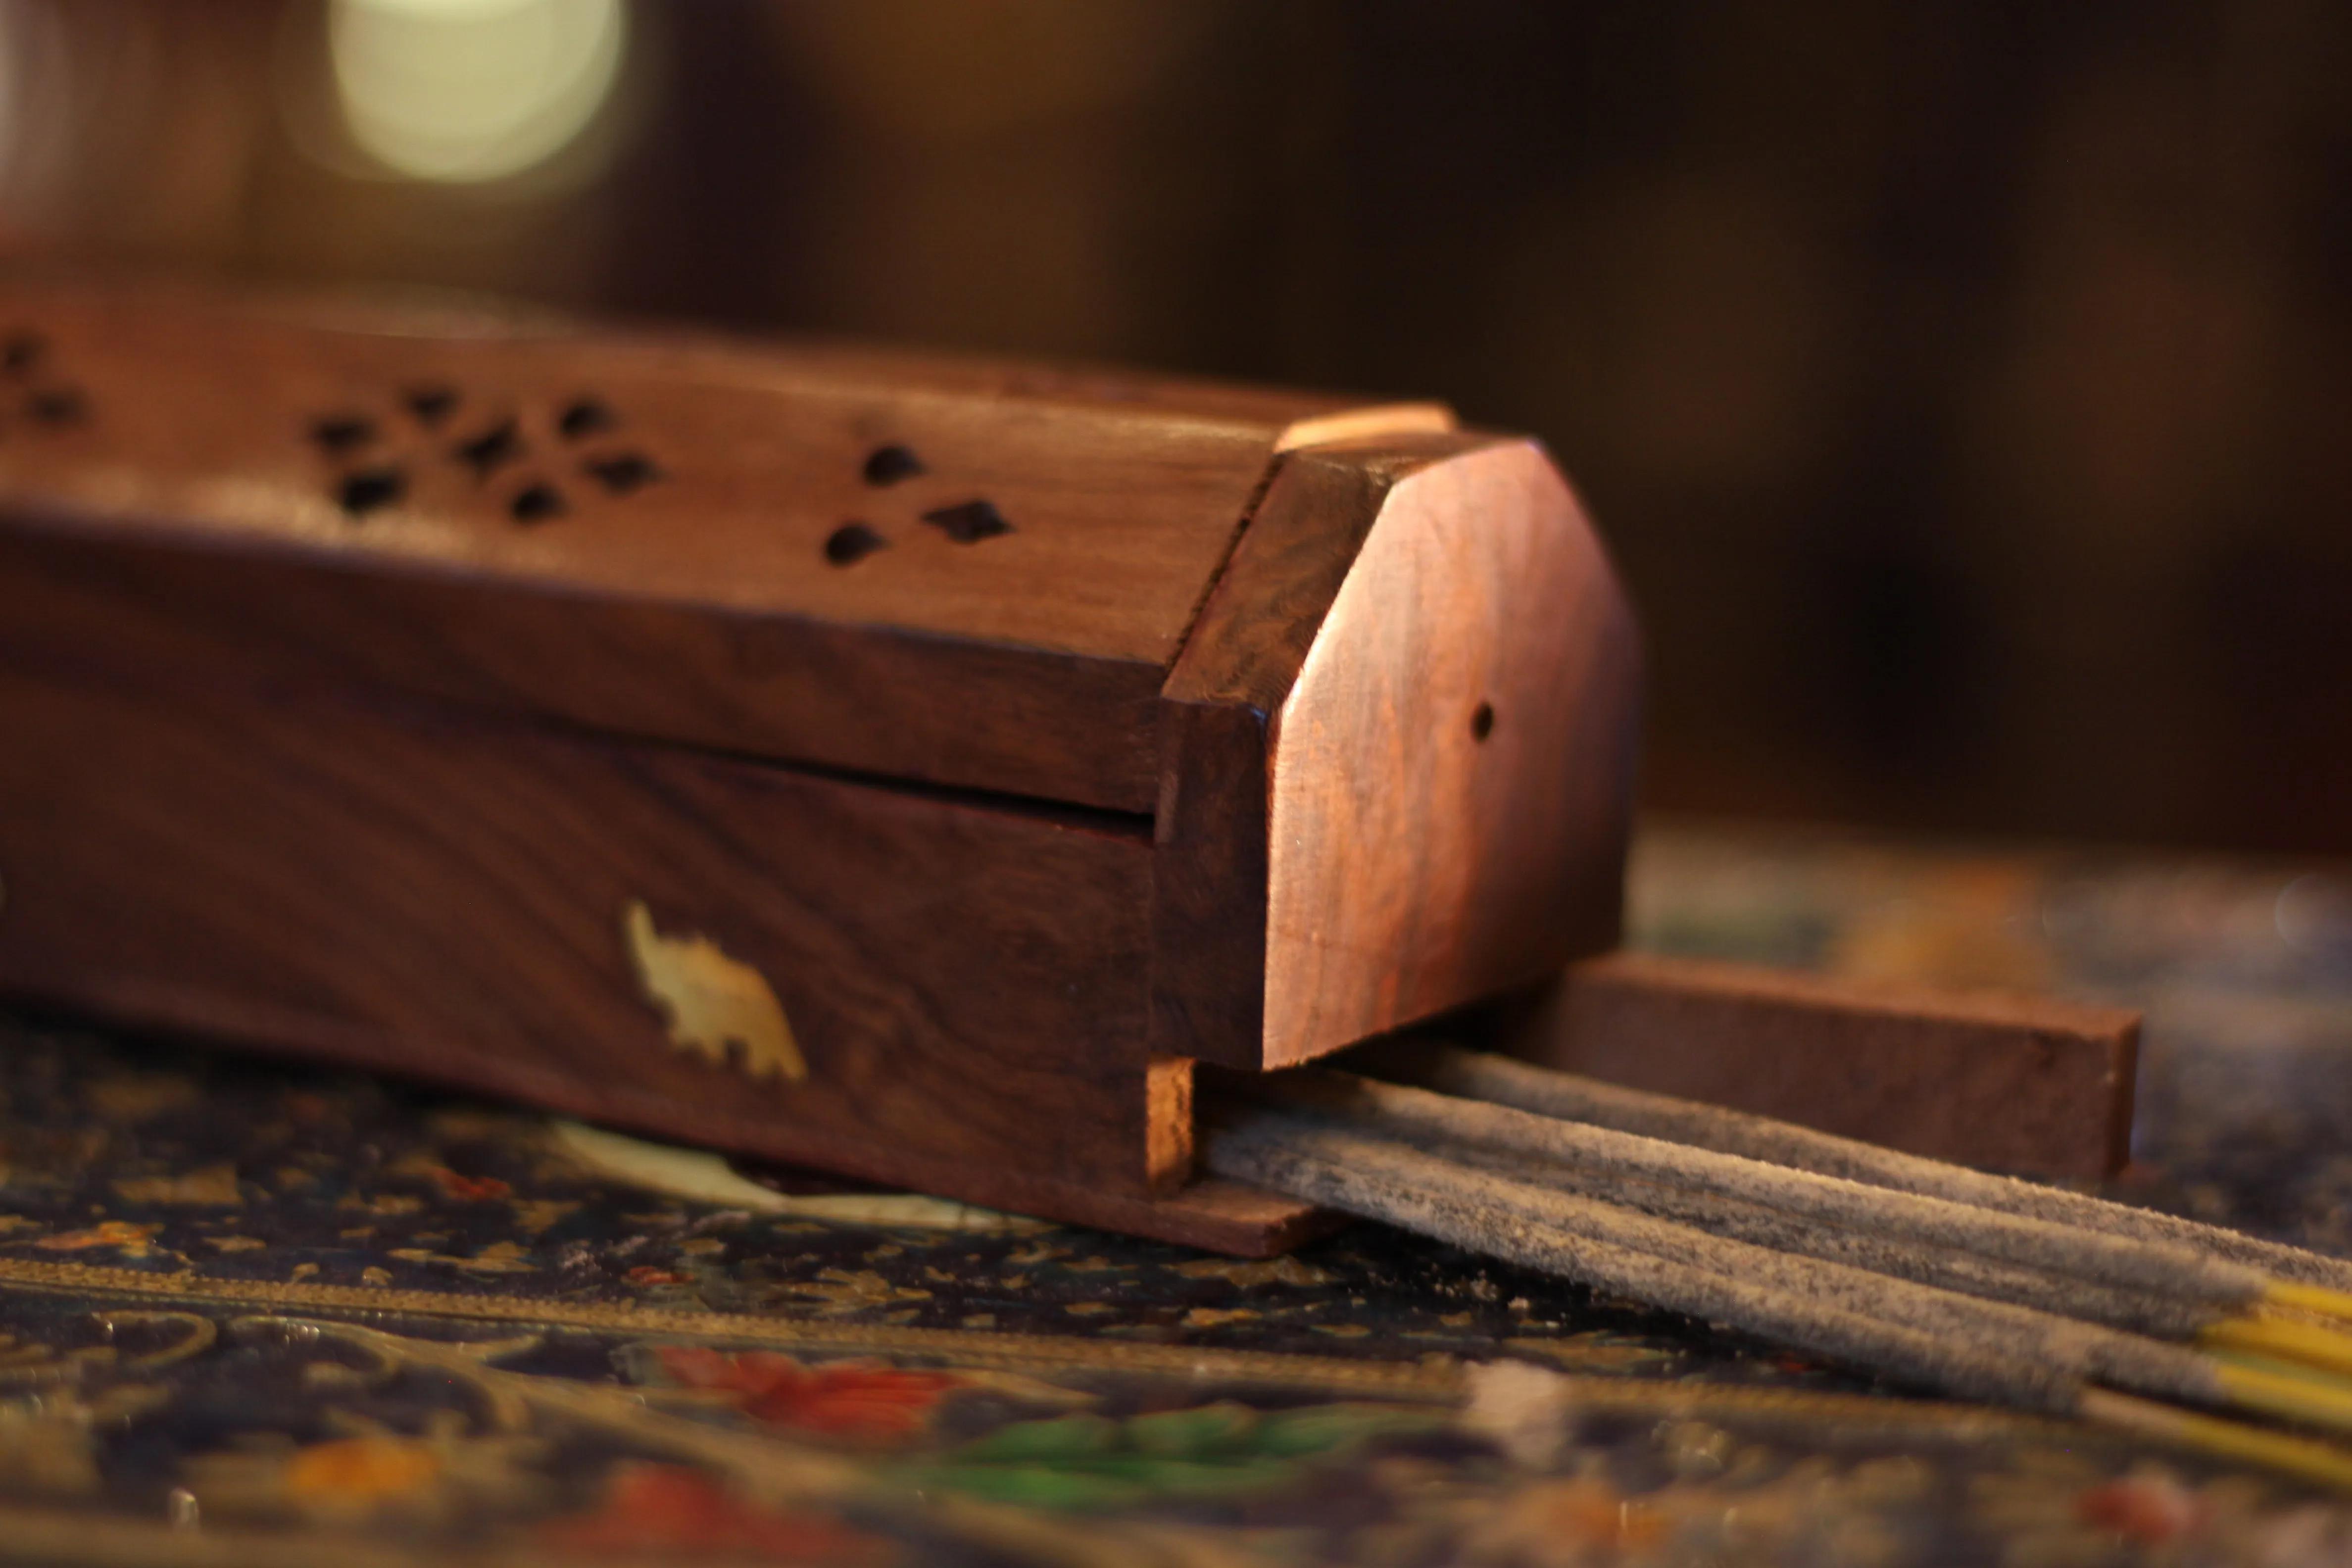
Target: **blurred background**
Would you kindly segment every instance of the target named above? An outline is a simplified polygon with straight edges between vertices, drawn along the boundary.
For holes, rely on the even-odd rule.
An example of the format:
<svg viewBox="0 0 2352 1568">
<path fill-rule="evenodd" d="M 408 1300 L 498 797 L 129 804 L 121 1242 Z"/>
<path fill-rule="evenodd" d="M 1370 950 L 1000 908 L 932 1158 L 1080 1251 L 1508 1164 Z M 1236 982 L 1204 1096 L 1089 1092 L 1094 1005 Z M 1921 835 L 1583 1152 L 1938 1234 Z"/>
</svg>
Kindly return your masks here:
<svg viewBox="0 0 2352 1568">
<path fill-rule="evenodd" d="M 1579 480 L 1618 554 L 1648 629 L 1653 690 L 1643 797 L 1653 807 L 1966 832 L 2352 852 L 2352 8 L 2312 0 L 2105 3 L 1568 0 L 930 0 L 633 5 L 622 0 L 0 0 L 0 241 L 9 252 L 256 279 L 489 289 L 584 311 L 1147 365 L 1453 402 L 1472 421 L 1538 433 Z"/>
</svg>

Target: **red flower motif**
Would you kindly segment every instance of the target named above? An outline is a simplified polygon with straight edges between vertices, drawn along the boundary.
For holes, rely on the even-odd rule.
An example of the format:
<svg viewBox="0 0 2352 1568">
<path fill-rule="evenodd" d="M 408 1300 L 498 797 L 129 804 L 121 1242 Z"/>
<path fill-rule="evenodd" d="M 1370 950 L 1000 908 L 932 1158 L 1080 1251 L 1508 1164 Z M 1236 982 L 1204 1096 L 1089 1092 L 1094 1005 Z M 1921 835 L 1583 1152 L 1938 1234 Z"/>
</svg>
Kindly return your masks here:
<svg viewBox="0 0 2352 1568">
<path fill-rule="evenodd" d="M 665 1347 L 656 1353 L 666 1373 L 685 1386 L 733 1392 L 740 1410 L 760 1421 L 831 1435 L 864 1438 L 896 1438 L 919 1433 L 941 1396 L 961 1381 L 954 1374 L 845 1365 L 809 1367 L 780 1353 L 759 1352 L 729 1354 L 699 1347 Z"/>
<path fill-rule="evenodd" d="M 663 1284 L 686 1284 L 691 1282 L 691 1276 L 684 1272 L 651 1265 L 640 1265 L 629 1268 L 624 1278 L 631 1284 L 642 1286 Z"/>
<path fill-rule="evenodd" d="M 550 1545 L 585 1554 L 758 1557 L 779 1561 L 852 1564 L 877 1563 L 894 1554 L 889 1542 L 823 1516 L 767 1511 L 750 1509 L 698 1472 L 670 1466 L 645 1464 L 625 1467 L 614 1475 L 597 1511 L 543 1523 L 537 1533 Z"/>
<path fill-rule="evenodd" d="M 446 1167 L 436 1167 L 433 1173 L 446 1196 L 462 1201 L 478 1201 L 506 1197 L 513 1192 L 510 1184 L 499 1178 L 467 1176 Z"/>
<path fill-rule="evenodd" d="M 2075 1514 L 2081 1521 L 2146 1545 L 2161 1545 L 2199 1530 L 2202 1522 L 2202 1510 L 2196 1498 L 2169 1475 L 2159 1473 L 2125 1477 L 2090 1489 L 2076 1498 Z"/>
</svg>

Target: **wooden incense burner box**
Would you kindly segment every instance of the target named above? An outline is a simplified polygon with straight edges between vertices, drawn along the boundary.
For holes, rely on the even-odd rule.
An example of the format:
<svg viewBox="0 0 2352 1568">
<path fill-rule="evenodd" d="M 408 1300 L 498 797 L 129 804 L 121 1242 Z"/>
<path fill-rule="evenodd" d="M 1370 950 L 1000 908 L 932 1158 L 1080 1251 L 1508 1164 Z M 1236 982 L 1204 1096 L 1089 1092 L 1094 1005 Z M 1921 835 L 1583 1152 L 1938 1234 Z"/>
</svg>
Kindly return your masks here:
<svg viewBox="0 0 2352 1568">
<path fill-rule="evenodd" d="M 1636 639 L 1620 588 L 1574 495 L 1534 441 L 1464 430 L 1437 405 L 1372 405 L 1196 384 L 690 338 L 598 335 L 462 312 L 376 313 L 16 281 L 0 302 L 0 990 L 117 1018 L 431 1077 L 613 1122 L 1038 1214 L 1247 1253 L 1285 1246 L 1308 1214 L 1296 1200 L 1193 1176 L 1192 1066 L 1276 1068 L 1539 977 L 1616 941 L 1638 688 Z"/>
</svg>

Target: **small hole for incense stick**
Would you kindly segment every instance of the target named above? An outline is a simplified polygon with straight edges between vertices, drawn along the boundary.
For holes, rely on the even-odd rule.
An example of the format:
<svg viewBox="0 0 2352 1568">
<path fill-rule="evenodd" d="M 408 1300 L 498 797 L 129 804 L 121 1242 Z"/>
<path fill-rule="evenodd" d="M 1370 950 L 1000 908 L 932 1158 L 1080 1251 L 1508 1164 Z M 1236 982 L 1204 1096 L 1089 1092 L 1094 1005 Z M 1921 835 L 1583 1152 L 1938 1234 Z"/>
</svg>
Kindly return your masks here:
<svg viewBox="0 0 2352 1568">
<path fill-rule="evenodd" d="M 1495 711 L 1490 702 L 1482 701 L 1475 708 L 1470 720 L 1470 729 L 1474 740 L 1482 742 L 1491 735 L 1495 721 Z"/>
<path fill-rule="evenodd" d="M 566 440 L 575 440 L 613 429 L 616 420 L 609 406 L 594 397 L 582 397 L 571 402 L 562 412 L 558 420 L 558 430 Z"/>
<path fill-rule="evenodd" d="M 346 512 L 355 519 L 399 500 L 405 491 L 405 477 L 399 468 L 387 467 L 366 469 L 352 474 L 341 482 L 336 492 L 338 502 Z"/>
<path fill-rule="evenodd" d="M 661 469 L 650 459 L 638 453 L 625 453 L 620 455 L 590 460 L 583 465 L 585 470 L 609 491 L 616 495 L 625 495 L 661 477 Z"/>
<path fill-rule="evenodd" d="M 877 447 L 867 457 L 862 470 L 865 480 L 869 486 L 886 487 L 926 473 L 926 468 L 915 452 L 906 445 L 893 444 Z"/>
<path fill-rule="evenodd" d="M 21 374 L 33 368 L 45 357 L 47 347 L 47 340 L 39 333 L 28 331 L 17 331 L 8 335 L 4 343 L 0 343 L 0 367 L 11 374 Z"/>
<path fill-rule="evenodd" d="M 887 542 L 875 530 L 865 522 L 853 521 L 834 531 L 824 544 L 824 553 L 828 562 L 837 567 L 846 567 L 886 547 Z"/>
<path fill-rule="evenodd" d="M 404 395 L 404 401 L 413 416 L 427 427 L 438 427 L 456 408 L 459 401 L 459 394 L 455 389 L 438 385 L 414 387 Z"/>
<path fill-rule="evenodd" d="M 561 492 L 551 485 L 541 482 L 530 485 L 515 495 L 509 504 L 510 515 L 520 523 L 535 523 L 562 515 L 566 509 Z"/>
<path fill-rule="evenodd" d="M 940 529 L 954 542 L 969 544 L 1013 531 L 1013 528 L 989 500 L 976 499 L 961 504 L 936 509 L 920 513 L 921 521 Z"/>
<path fill-rule="evenodd" d="M 487 479 L 496 469 L 521 455 L 523 447 L 517 422 L 510 418 L 459 443 L 452 451 L 452 456 L 473 469 L 478 479 Z"/>
<path fill-rule="evenodd" d="M 321 449 L 331 455 L 340 456 L 373 442 L 376 438 L 377 431 L 373 421 L 362 415 L 341 415 L 319 418 L 310 426 L 310 437 Z"/>
<path fill-rule="evenodd" d="M 88 401 L 81 392 L 73 388 L 55 388 L 37 391 L 26 401 L 26 412 L 37 421 L 55 425 L 79 424 L 89 416 Z"/>
</svg>

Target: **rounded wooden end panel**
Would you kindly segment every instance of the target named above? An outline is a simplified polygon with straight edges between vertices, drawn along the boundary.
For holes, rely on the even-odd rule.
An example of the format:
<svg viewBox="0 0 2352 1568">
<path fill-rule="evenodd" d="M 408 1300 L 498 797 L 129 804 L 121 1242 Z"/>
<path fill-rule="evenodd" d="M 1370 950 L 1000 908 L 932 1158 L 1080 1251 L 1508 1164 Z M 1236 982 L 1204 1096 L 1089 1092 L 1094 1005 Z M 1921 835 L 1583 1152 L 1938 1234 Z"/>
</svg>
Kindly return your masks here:
<svg viewBox="0 0 2352 1568">
<path fill-rule="evenodd" d="M 1391 483 L 1273 722 L 1264 1005 L 1264 1065 L 1296 1062 L 1536 978 L 1571 958 L 1612 945 L 1617 935 L 1638 723 L 1639 650 L 1631 615 L 1605 553 L 1570 487 L 1533 441 L 1493 441 L 1412 469 Z"/>
</svg>

